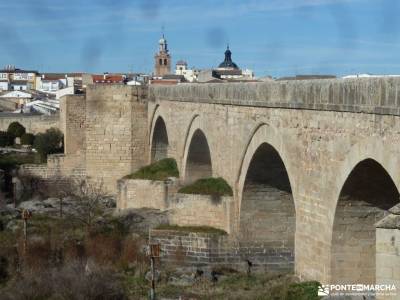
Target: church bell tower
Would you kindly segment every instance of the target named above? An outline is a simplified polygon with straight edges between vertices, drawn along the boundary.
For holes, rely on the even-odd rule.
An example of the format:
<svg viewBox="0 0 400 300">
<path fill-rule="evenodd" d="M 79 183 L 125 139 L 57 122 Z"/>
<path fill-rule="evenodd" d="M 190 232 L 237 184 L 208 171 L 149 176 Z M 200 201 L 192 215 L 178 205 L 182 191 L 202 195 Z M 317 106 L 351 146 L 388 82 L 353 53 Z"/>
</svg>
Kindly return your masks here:
<svg viewBox="0 0 400 300">
<path fill-rule="evenodd" d="M 159 41 L 159 50 L 157 54 L 155 56 L 155 76 L 163 76 L 170 73 L 171 71 L 171 57 L 168 50 L 167 41 L 164 36 L 164 33 Z"/>
</svg>

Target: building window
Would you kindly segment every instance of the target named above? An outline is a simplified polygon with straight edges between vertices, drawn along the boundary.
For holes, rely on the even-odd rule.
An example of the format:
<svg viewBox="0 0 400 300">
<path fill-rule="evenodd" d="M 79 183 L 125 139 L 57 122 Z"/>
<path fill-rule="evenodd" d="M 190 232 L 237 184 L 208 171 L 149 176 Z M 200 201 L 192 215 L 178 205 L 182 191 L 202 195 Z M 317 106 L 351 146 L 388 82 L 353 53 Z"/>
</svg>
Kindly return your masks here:
<svg viewBox="0 0 400 300">
<path fill-rule="evenodd" d="M 167 65 L 167 59 L 164 59 L 164 65 Z"/>
<path fill-rule="evenodd" d="M 160 57 L 159 61 L 159 65 L 162 65 L 162 59 Z"/>
</svg>

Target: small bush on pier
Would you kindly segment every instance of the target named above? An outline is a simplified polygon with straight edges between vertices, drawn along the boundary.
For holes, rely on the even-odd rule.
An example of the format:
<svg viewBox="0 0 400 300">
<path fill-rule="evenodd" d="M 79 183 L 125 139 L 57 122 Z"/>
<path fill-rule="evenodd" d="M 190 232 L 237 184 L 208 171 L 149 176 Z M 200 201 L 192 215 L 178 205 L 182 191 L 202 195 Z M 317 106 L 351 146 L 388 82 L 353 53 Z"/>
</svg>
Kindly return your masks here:
<svg viewBox="0 0 400 300">
<path fill-rule="evenodd" d="M 189 185 L 182 188 L 177 192 L 187 194 L 200 194 L 216 196 L 232 196 L 233 194 L 232 188 L 229 185 L 222 177 L 216 178 L 209 177 L 211 178 L 204 178 L 200 179 Z"/>
<path fill-rule="evenodd" d="M 166 180 L 169 177 L 179 177 L 179 173 L 175 159 L 170 158 L 166 158 L 156 162 L 152 164 L 141 168 L 133 174 L 126 176 L 126 178 L 133 179 L 161 180 L 160 181 Z"/>
<path fill-rule="evenodd" d="M 161 230 L 167 230 L 185 232 L 194 232 L 198 233 L 215 234 L 224 235 L 228 234 L 224 230 L 208 226 L 184 226 L 165 224 L 161 224 L 156 227 L 156 229 Z"/>
</svg>

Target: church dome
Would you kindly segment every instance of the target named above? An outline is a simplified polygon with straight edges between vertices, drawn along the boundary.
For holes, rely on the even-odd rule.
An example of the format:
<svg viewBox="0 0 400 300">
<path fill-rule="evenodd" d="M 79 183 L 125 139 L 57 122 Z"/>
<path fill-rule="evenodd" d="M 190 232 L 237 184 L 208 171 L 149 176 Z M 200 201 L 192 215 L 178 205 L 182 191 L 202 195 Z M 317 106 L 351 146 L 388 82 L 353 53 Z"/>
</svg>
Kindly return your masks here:
<svg viewBox="0 0 400 300">
<path fill-rule="evenodd" d="M 223 62 L 219 64 L 219 68 L 239 69 L 239 67 L 232 61 L 231 54 L 232 54 L 229 48 L 229 44 L 225 52 L 225 58 Z"/>
</svg>

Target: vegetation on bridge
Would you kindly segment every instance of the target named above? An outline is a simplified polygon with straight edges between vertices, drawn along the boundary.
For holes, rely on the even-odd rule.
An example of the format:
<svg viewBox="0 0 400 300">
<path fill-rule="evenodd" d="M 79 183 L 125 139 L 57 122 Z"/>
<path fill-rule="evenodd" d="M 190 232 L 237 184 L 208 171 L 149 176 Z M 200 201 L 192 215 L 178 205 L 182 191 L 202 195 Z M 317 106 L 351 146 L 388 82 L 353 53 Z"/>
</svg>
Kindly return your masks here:
<svg viewBox="0 0 400 300">
<path fill-rule="evenodd" d="M 141 168 L 134 173 L 125 177 L 129 179 L 136 179 L 157 180 L 162 181 L 167 179 L 170 177 L 179 177 L 179 171 L 175 159 L 171 158 L 166 158 L 149 165 Z"/>
<path fill-rule="evenodd" d="M 217 196 L 233 196 L 233 190 L 229 185 L 222 177 L 216 178 L 209 177 L 211 178 L 203 178 L 196 181 L 194 183 L 181 188 L 178 192 L 186 194 L 197 194 Z"/>
<path fill-rule="evenodd" d="M 184 226 L 165 224 L 160 224 L 160 225 L 156 227 L 156 229 L 161 230 L 169 230 L 183 232 L 192 232 L 209 234 L 226 235 L 227 233 L 223 230 L 208 226 Z"/>
</svg>

